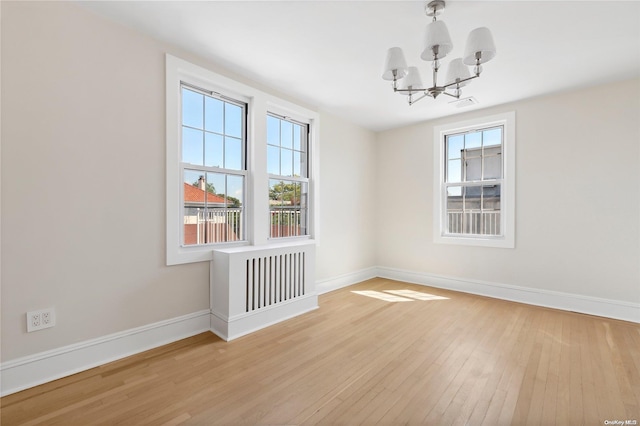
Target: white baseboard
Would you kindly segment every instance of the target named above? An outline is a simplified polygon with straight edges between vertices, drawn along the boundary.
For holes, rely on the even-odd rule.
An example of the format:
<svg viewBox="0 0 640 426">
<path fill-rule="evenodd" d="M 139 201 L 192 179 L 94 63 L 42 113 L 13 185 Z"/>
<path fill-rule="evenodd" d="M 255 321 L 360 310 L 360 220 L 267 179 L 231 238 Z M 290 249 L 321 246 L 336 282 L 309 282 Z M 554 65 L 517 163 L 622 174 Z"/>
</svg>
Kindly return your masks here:
<svg viewBox="0 0 640 426">
<path fill-rule="evenodd" d="M 160 346 L 210 330 L 210 310 L 204 310 L 198 312 L 117 333 L 52 350 L 4 362 L 0 366 L 0 396 L 4 396 L 101 365 Z"/>
<path fill-rule="evenodd" d="M 319 295 L 345 287 L 370 279 L 377 277 L 377 267 L 371 267 L 365 269 L 341 275 L 327 279 L 316 281 L 316 290 Z"/>
<path fill-rule="evenodd" d="M 225 341 L 229 341 L 243 336 L 267 327 L 314 310 L 318 308 L 318 295 L 314 293 L 309 295 L 298 297 L 294 299 L 248 313 L 230 318 L 226 318 L 222 315 L 212 311 L 211 316 L 211 331 Z"/>
<path fill-rule="evenodd" d="M 511 301 L 592 315 L 633 322 L 640 323 L 640 304 L 567 293 L 473 280 L 456 278 L 385 267 L 377 267 L 377 276 L 384 278 L 462 292 L 481 295 Z"/>
</svg>

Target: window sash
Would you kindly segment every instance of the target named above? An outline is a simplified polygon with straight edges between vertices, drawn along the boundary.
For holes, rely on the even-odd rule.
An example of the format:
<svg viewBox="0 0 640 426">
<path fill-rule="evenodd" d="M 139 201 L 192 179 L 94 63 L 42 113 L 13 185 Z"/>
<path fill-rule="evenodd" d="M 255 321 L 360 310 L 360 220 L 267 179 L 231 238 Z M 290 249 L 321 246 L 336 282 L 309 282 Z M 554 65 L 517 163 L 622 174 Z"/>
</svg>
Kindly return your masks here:
<svg viewBox="0 0 640 426">
<path fill-rule="evenodd" d="M 442 235 L 447 236 L 491 238 L 498 238 L 503 237 L 503 226 L 501 226 L 501 209 L 484 209 L 484 189 L 487 185 L 503 187 L 503 179 L 494 177 L 484 178 L 488 173 L 485 159 L 499 157 L 499 176 L 504 176 L 504 163 L 502 154 L 504 143 L 504 126 L 480 126 L 471 130 L 446 133 L 442 139 L 444 146 L 442 152 L 443 156 L 444 172 L 442 190 Z M 450 208 L 452 188 L 460 188 L 460 208 L 454 209 Z M 500 130 L 500 137 L 499 144 L 490 144 L 490 139 L 485 145 L 485 134 L 496 130 Z M 480 179 L 469 179 L 470 168 L 469 164 L 471 161 L 479 163 L 479 175 L 473 174 Z M 468 194 L 471 188 L 478 188 L 477 206 L 473 205 Z M 459 180 L 451 179 L 452 161 L 454 165 L 459 161 L 459 170 L 454 171 L 459 173 Z M 450 151 L 454 143 L 460 153 Z M 473 138 L 469 141 L 471 146 L 467 148 L 467 137 Z M 501 192 L 497 197 L 499 204 L 502 198 Z M 462 146 L 455 139 L 462 138 Z"/>
<path fill-rule="evenodd" d="M 267 149 L 271 148 L 278 153 L 279 165 L 278 169 L 281 173 L 283 169 L 282 160 L 283 152 L 292 151 L 292 174 L 282 174 L 268 173 L 269 191 L 271 195 L 272 183 L 293 184 L 305 189 L 304 194 L 300 194 L 304 201 L 300 200 L 298 205 L 286 206 L 273 204 L 270 197 L 269 212 L 269 239 L 276 239 L 299 237 L 307 237 L 310 231 L 309 222 L 310 205 L 308 201 L 310 197 L 309 173 L 310 169 L 309 164 L 310 151 L 309 147 L 310 131 L 309 124 L 297 121 L 288 117 L 269 112 L 266 119 L 272 118 L 278 120 L 278 143 L 276 144 L 267 137 Z M 283 145 L 283 139 L 282 135 L 283 123 L 289 123 L 293 126 L 291 146 Z M 300 175 L 296 176 L 294 172 L 295 168 L 295 152 L 300 154 Z M 299 149 L 295 145 L 295 126 L 301 127 Z"/>
<path fill-rule="evenodd" d="M 199 247 L 213 245 L 220 245 L 242 241 L 247 241 L 246 223 L 247 219 L 247 137 L 247 121 L 248 107 L 246 103 L 224 96 L 219 93 L 204 89 L 181 80 L 180 85 L 180 116 L 179 149 L 181 160 L 179 165 L 180 193 L 180 247 Z M 185 207 L 184 180 L 186 171 L 200 173 L 205 176 L 212 173 L 223 175 L 225 180 L 224 197 L 226 201 L 223 207 L 210 207 L 204 197 L 202 206 L 190 207 Z M 183 94 L 185 89 L 203 96 L 202 115 L 202 127 L 196 127 L 185 123 Z M 183 136 L 185 128 L 202 132 L 202 163 L 192 163 L 184 160 L 184 143 Z M 208 166 L 206 138 L 207 134 L 220 136 L 222 140 L 222 150 L 221 157 L 223 166 Z M 206 106 L 208 97 L 222 102 L 221 131 L 207 129 L 207 113 Z M 229 176 L 242 177 L 242 204 L 238 207 L 230 208 L 227 202 L 229 196 L 227 184 Z M 240 108 L 240 138 L 227 132 L 226 109 L 227 104 Z M 227 143 L 227 138 L 240 140 L 240 168 L 233 168 L 223 167 L 228 164 L 226 155 Z M 197 230 L 198 235 L 194 243 L 188 243 L 186 239 L 187 213 L 195 207 L 197 211 Z M 220 241 L 210 237 L 200 238 L 201 227 L 203 231 L 224 235 L 224 240 Z M 191 218 L 191 214 L 189 222 L 196 220 Z M 220 223 L 225 224 L 221 228 Z"/>
<path fill-rule="evenodd" d="M 502 222 L 502 194 L 503 180 L 491 180 L 489 181 L 482 181 L 458 183 L 444 183 L 443 188 L 443 226 L 442 233 L 446 236 L 492 238 L 500 238 L 504 236 Z M 460 208 L 450 208 L 450 188 L 460 188 Z M 469 206 L 467 190 L 471 188 L 478 188 L 479 196 L 477 200 L 477 207 Z M 499 188 L 499 195 L 492 197 L 484 194 L 487 187 Z M 493 202 L 498 204 L 498 208 L 485 208 L 491 198 L 498 198 Z"/>
</svg>

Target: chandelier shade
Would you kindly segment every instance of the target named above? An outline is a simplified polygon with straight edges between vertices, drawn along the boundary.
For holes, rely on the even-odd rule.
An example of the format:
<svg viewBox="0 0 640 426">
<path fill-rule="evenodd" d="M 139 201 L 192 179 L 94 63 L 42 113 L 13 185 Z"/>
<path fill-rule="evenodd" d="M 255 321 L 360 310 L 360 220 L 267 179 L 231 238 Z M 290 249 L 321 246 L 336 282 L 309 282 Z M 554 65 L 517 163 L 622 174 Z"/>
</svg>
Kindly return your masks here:
<svg viewBox="0 0 640 426">
<path fill-rule="evenodd" d="M 408 73 L 406 77 L 402 79 L 400 84 L 401 94 L 406 95 L 410 95 L 419 93 L 423 91 L 423 84 L 421 78 L 420 73 L 417 67 L 413 66 L 408 68 Z"/>
<path fill-rule="evenodd" d="M 469 65 L 473 65 L 485 63 L 494 58 L 496 54 L 496 50 L 492 34 L 488 28 L 484 27 L 480 27 L 471 31 L 468 36 L 463 59 L 464 64 Z"/>
<path fill-rule="evenodd" d="M 385 65 L 382 77 L 385 80 L 391 81 L 405 77 L 408 73 L 407 66 L 404 54 L 401 48 L 397 47 L 393 47 L 388 49 L 386 58 Z"/>
<path fill-rule="evenodd" d="M 467 81 L 462 81 L 470 78 L 471 76 L 470 72 L 467 66 L 463 63 L 462 58 L 456 58 L 450 62 L 445 80 L 447 85 L 452 84 L 458 82 L 457 86 L 460 87 L 467 85 Z"/>
<path fill-rule="evenodd" d="M 424 48 L 421 55 L 421 59 L 428 61 L 432 61 L 444 58 L 453 48 L 453 46 L 450 35 L 445 23 L 442 21 L 432 21 L 427 25 L 424 40 Z"/>
</svg>

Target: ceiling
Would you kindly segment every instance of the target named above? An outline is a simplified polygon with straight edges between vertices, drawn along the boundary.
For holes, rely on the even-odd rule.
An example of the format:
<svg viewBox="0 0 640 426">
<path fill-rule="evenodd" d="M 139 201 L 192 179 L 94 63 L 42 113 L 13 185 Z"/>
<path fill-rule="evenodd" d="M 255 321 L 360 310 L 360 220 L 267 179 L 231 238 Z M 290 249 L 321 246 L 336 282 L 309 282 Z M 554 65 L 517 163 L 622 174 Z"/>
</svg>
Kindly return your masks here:
<svg viewBox="0 0 640 426">
<path fill-rule="evenodd" d="M 419 66 L 425 84 L 431 84 L 431 64 L 419 59 L 424 29 L 430 19 L 424 15 L 424 1 L 158 1 L 98 1 L 82 2 L 83 6 L 108 18 L 215 62 L 231 71 L 371 130 L 379 131 L 444 116 L 545 94 L 640 76 L 640 1 L 471 1 L 449 0 L 440 19 L 447 23 L 455 48 L 443 61 L 445 73 L 448 60 L 462 55 L 467 34 L 476 27 L 485 26 L 491 28 L 498 52 L 496 58 L 485 65 L 483 75 L 464 88 L 462 97 L 473 96 L 479 103 L 461 110 L 448 103 L 454 99 L 443 95 L 435 100 L 427 98 L 409 107 L 404 96 L 393 93 L 389 82 L 381 79 L 386 50 L 394 46 L 403 47 L 408 64 Z"/>
</svg>

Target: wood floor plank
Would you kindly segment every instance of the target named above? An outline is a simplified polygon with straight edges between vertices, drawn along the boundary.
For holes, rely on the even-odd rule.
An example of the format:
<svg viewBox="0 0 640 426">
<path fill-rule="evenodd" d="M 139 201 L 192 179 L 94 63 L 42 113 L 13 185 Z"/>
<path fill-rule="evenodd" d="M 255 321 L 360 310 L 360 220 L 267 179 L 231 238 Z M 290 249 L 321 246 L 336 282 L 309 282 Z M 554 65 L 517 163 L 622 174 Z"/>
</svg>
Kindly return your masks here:
<svg viewBox="0 0 640 426">
<path fill-rule="evenodd" d="M 296 425 L 357 424 L 370 425 L 421 424 L 488 425 L 535 424 L 602 424 L 605 419 L 640 419 L 640 324 L 565 312 L 383 279 L 374 279 L 320 296 L 320 309 L 227 343 L 208 332 L 0 399 L 1 425 L 216 425 L 237 424 L 256 425 L 281 424 Z M 365 295 L 402 295 L 404 302 L 393 302 Z"/>
</svg>

